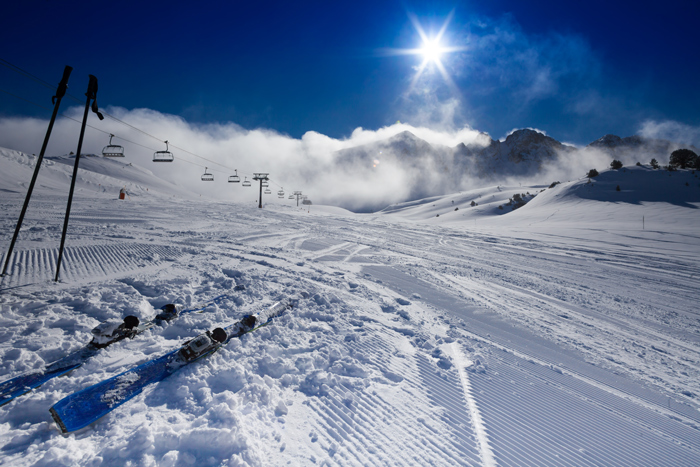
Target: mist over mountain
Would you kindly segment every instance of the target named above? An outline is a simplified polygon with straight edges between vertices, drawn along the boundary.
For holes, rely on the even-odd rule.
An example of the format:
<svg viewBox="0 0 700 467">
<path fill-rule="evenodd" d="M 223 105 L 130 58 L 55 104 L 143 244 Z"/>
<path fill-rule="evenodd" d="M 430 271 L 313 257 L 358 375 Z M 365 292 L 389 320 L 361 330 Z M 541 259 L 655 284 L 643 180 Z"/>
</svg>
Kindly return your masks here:
<svg viewBox="0 0 700 467">
<path fill-rule="evenodd" d="M 512 132 L 502 141 L 493 139 L 484 133 L 467 143 L 460 143 L 453 147 L 425 141 L 407 130 L 385 139 L 337 151 L 334 158 L 337 169 L 354 172 L 359 177 L 375 177 L 383 171 L 390 178 L 391 172 L 408 174 L 405 201 L 446 194 L 511 181 L 550 183 L 552 177 L 575 179 L 585 176 L 584 168 L 605 169 L 613 159 L 621 160 L 626 166 L 639 163 L 648 164 L 653 157 L 661 164 L 666 164 L 672 151 L 681 147 L 688 147 L 697 152 L 696 148 L 661 139 L 648 138 L 636 135 L 623 138 L 608 134 L 582 148 L 563 143 L 535 129 L 520 129 Z M 375 210 L 382 207 L 383 200 L 377 200 L 353 209 L 361 211 Z"/>
<path fill-rule="evenodd" d="M 622 138 L 616 135 L 608 134 L 599 139 L 588 144 L 586 148 L 602 151 L 609 155 L 621 160 L 626 159 L 631 160 L 636 157 L 638 162 L 647 163 L 653 158 L 656 158 L 659 163 L 667 163 L 670 153 L 682 147 L 688 148 L 696 152 L 699 150 L 692 145 L 685 145 L 663 139 L 649 138 L 636 135 Z"/>
<path fill-rule="evenodd" d="M 453 149 L 460 159 L 460 163 L 467 167 L 472 167 L 473 174 L 481 178 L 496 180 L 503 177 L 520 176 L 530 176 L 538 174 L 549 164 L 556 162 L 561 155 L 568 155 L 575 151 L 575 147 L 563 144 L 552 138 L 540 132 L 530 129 L 521 129 L 513 132 L 503 141 L 490 139 L 489 145 L 481 149 L 460 145 Z"/>
</svg>

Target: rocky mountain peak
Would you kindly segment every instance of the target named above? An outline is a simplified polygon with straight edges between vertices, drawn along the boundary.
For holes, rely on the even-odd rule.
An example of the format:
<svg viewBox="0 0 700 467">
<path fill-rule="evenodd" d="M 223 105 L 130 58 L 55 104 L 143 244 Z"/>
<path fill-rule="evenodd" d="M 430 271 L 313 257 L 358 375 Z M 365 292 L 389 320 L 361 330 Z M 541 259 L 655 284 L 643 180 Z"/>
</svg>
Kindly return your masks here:
<svg viewBox="0 0 700 467">
<path fill-rule="evenodd" d="M 620 145 L 624 141 L 621 137 L 611 134 L 607 134 L 595 141 L 592 142 L 587 146 L 592 147 L 612 147 Z"/>
<path fill-rule="evenodd" d="M 510 134 L 506 138 L 505 142 L 511 144 L 517 144 L 523 142 L 535 141 L 539 142 L 552 140 L 550 141 L 557 142 L 553 138 L 549 137 L 544 134 L 534 130 L 530 129 L 520 129 L 514 131 Z"/>
<path fill-rule="evenodd" d="M 389 138 L 389 141 L 396 141 L 415 140 L 419 140 L 419 138 L 411 132 L 407 130 L 405 130 Z"/>
</svg>

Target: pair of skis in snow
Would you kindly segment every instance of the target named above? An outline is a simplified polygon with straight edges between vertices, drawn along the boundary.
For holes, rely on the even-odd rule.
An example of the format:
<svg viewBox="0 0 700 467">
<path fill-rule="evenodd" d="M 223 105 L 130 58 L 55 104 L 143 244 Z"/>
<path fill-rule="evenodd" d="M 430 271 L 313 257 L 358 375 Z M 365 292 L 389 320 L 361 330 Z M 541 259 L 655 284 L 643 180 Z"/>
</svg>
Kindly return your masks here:
<svg viewBox="0 0 700 467">
<path fill-rule="evenodd" d="M 266 325 L 273 319 L 292 306 L 290 300 L 284 299 L 257 315 L 247 315 L 242 320 L 223 328 L 217 328 L 212 331 L 208 331 L 187 342 L 183 346 L 164 355 L 146 362 L 120 374 L 70 395 L 56 403 L 49 411 L 63 433 L 76 431 L 89 425 L 139 394 L 146 386 L 163 380 L 184 366 L 210 355 L 233 338 L 239 337 Z"/>
<path fill-rule="evenodd" d="M 102 323 L 92 330 L 93 340 L 83 348 L 57 361 L 50 364 L 41 370 L 23 374 L 0 384 L 0 407 L 12 400 L 37 388 L 53 378 L 63 375 L 79 367 L 102 349 L 114 343 L 127 338 L 133 338 L 137 335 L 155 326 L 163 325 L 184 314 L 200 312 L 229 295 L 222 294 L 207 302 L 199 304 L 187 309 L 180 305 L 169 304 L 162 307 L 159 314 L 152 320 L 141 324 L 136 316 L 127 316 L 122 323 L 113 321 Z M 239 285 L 233 290 L 245 290 L 245 286 Z"/>
</svg>

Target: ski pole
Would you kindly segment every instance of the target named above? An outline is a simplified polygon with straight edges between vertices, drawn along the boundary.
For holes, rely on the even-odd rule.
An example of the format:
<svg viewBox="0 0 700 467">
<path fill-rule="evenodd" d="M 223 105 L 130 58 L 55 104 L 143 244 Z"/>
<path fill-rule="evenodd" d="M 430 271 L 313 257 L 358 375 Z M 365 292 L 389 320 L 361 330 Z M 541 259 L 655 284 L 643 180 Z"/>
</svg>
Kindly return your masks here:
<svg viewBox="0 0 700 467">
<path fill-rule="evenodd" d="M 90 109 L 90 103 L 92 100 L 92 111 L 97 114 L 99 120 L 105 119 L 98 110 L 96 99 L 96 95 L 98 87 L 97 79 L 94 75 L 89 75 L 89 80 L 88 89 L 86 93 L 87 98 L 81 128 L 71 184 L 63 228 L 56 270 L 55 282 L 58 282 L 59 278 L 61 262 L 64 248 L 66 234 L 70 213 L 75 184 L 78 173 L 78 168 L 82 147 L 88 113 Z"/>
<path fill-rule="evenodd" d="M 45 137 L 35 168 L 28 190 L 16 227 L 14 234 L 9 247 L 1 276 L 6 274 L 8 266 L 15 244 L 17 238 L 22 225 L 23 221 L 43 159 L 53 127 L 61 101 L 67 90 L 67 83 L 73 68 L 69 66 L 65 66 L 62 78 L 57 88 L 56 95 L 51 98 L 54 104 L 54 108 Z"/>
</svg>

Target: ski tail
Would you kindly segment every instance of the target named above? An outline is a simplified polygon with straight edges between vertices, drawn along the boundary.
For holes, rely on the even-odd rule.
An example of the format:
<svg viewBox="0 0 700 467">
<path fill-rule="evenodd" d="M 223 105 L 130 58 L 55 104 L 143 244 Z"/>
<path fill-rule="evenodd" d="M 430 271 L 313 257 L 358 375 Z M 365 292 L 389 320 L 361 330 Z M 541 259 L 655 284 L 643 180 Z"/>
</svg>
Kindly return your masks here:
<svg viewBox="0 0 700 467">
<path fill-rule="evenodd" d="M 60 416 L 55 410 L 52 406 L 49 410 L 49 411 L 52 417 L 61 430 L 61 432 L 65 434 L 69 432 L 68 428 L 65 425 L 60 417 Z"/>
<path fill-rule="evenodd" d="M 173 370 L 168 364 L 179 350 L 178 349 L 127 371 L 70 395 L 53 405 L 50 410 L 51 414 L 63 433 L 75 431 L 87 426 L 126 402 L 141 393 L 147 385 L 160 381 L 170 375 Z"/>
<path fill-rule="evenodd" d="M 51 379 L 67 373 L 81 366 L 81 362 L 51 371 L 42 371 L 21 375 L 0 384 L 0 406 L 10 402 L 16 398 L 32 391 Z"/>
<path fill-rule="evenodd" d="M 18 397 L 28 393 L 42 385 L 53 378 L 64 375 L 81 366 L 83 362 L 98 352 L 99 349 L 93 348 L 88 345 L 81 349 L 70 354 L 40 370 L 23 374 L 4 382 L 0 383 L 0 407 Z"/>
</svg>

